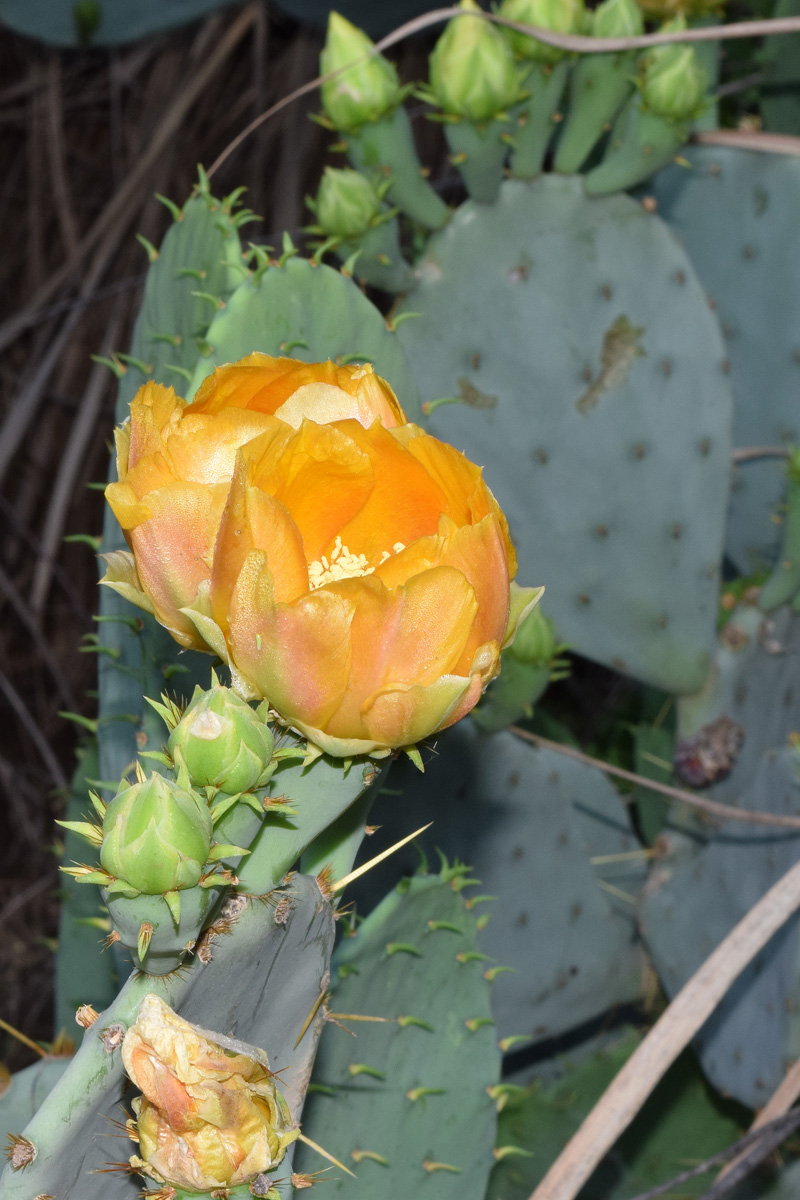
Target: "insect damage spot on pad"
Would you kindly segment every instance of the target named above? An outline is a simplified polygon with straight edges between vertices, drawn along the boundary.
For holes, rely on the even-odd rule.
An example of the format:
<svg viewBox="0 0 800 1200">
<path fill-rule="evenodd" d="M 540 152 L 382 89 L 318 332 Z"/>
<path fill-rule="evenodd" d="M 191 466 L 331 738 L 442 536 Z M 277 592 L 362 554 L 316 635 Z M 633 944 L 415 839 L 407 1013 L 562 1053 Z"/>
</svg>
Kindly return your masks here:
<svg viewBox="0 0 800 1200">
<path fill-rule="evenodd" d="M 604 334 L 600 370 L 578 401 L 577 408 L 579 412 L 586 413 L 595 407 L 602 394 L 620 386 L 626 382 L 633 362 L 638 357 L 644 357 L 646 353 L 641 344 L 645 328 L 632 326 L 627 317 L 620 314 Z"/>
</svg>

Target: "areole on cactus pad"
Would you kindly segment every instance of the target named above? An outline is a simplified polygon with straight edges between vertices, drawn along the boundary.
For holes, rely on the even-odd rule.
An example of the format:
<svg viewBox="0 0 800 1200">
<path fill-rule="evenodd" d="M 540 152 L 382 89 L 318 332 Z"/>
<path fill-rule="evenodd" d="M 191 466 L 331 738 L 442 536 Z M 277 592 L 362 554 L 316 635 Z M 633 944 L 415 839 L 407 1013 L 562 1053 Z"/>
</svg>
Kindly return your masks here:
<svg viewBox="0 0 800 1200">
<path fill-rule="evenodd" d="M 230 665 L 235 689 L 247 699 L 265 697 L 281 719 L 331 755 L 380 754 L 419 740 L 465 716 L 499 668 L 499 654 L 541 592 L 511 585 L 517 564 L 504 517 L 478 468 L 458 452 L 408 422 L 393 392 L 367 365 L 312 364 L 255 354 L 215 370 L 189 406 L 170 388 L 147 383 L 132 401 L 130 421 L 117 432 L 119 481 L 106 494 L 134 552 L 111 554 L 105 582 L 155 616 L 181 644 L 217 654 Z"/>
</svg>

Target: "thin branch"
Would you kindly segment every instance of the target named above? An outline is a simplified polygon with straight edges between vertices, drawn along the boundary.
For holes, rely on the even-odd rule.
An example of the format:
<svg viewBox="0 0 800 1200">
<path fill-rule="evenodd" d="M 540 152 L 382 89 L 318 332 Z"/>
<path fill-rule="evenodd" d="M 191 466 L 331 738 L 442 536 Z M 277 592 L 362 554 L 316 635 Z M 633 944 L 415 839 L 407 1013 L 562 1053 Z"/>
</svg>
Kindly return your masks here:
<svg viewBox="0 0 800 1200">
<path fill-rule="evenodd" d="M 786 1114 L 800 1097 L 800 1058 L 794 1062 L 773 1094 L 764 1106 L 758 1113 L 751 1126 L 751 1132 L 758 1131 Z M 726 1166 L 719 1176 L 720 1180 L 730 1174 L 740 1161 L 738 1155 Z"/>
<path fill-rule="evenodd" d="M 62 788 L 67 787 L 67 780 L 61 767 L 46 738 L 40 729 L 21 697 L 5 674 L 0 670 L 0 690 L 39 752 L 41 758 L 57 787 Z"/>
<path fill-rule="evenodd" d="M 747 1170 L 750 1171 L 800 1126 L 800 1110 L 774 1119 L 758 1128 L 753 1127 L 750 1131 L 734 1143 L 697 1165 L 681 1173 L 670 1180 L 632 1198 L 632 1200 L 653 1200 L 668 1193 L 672 1193 L 683 1184 L 708 1172 L 731 1157 L 736 1164 L 747 1162 Z M 737 1177 L 733 1187 L 737 1185 L 741 1177 Z"/>
<path fill-rule="evenodd" d="M 720 820 L 728 820 L 800 831 L 800 816 L 784 815 L 751 811 L 737 808 L 699 796 L 692 792 L 659 782 L 592 757 L 576 749 L 540 736 L 516 726 L 511 726 L 509 731 L 518 737 L 542 748 L 546 748 L 594 767 L 606 774 L 620 778 L 684 803 Z"/>
<path fill-rule="evenodd" d="M 36 292 L 26 307 L 0 327 L 0 352 L 36 320 L 40 309 L 74 273 L 87 254 L 109 234 L 115 247 L 123 237 L 133 214 L 132 203 L 138 206 L 142 184 L 170 142 L 179 130 L 186 115 L 197 99 L 207 93 L 210 82 L 254 23 L 257 11 L 256 6 L 250 4 L 232 23 L 206 60 L 175 98 L 148 142 L 146 149 L 102 212 L 78 244 L 75 251 Z"/>
<path fill-rule="evenodd" d="M 617 1075 L 533 1193 L 530 1200 L 574 1200 L 581 1188 L 636 1115 L 659 1081 L 714 1011 L 739 975 L 800 906 L 800 865 L 798 861 L 752 908 L 683 987 Z"/>
<path fill-rule="evenodd" d="M 734 448 L 731 456 L 734 463 L 744 462 L 756 459 L 769 458 L 773 457 L 785 459 L 789 457 L 789 450 L 783 446 L 756 446 L 748 447 Z"/>
<path fill-rule="evenodd" d="M 696 132 L 691 139 L 697 144 L 713 146 L 730 146 L 747 150 L 796 156 L 800 155 L 800 137 L 766 132 L 726 129 Z"/>
<path fill-rule="evenodd" d="M 265 122 L 296 100 L 317 90 L 320 86 L 373 56 L 426 29 L 458 17 L 476 16 L 531 36 L 544 43 L 558 48 L 585 53 L 606 53 L 665 44 L 757 37 L 785 33 L 800 33 L 800 17 L 776 18 L 689 29 L 684 31 L 660 33 L 623 38 L 603 38 L 555 33 L 550 30 L 511 20 L 496 13 L 467 11 L 459 7 L 447 7 L 428 12 L 403 24 L 374 45 L 371 51 L 343 67 L 319 76 L 291 92 L 253 120 L 227 145 L 210 167 L 207 173 L 210 178 L 247 137 Z"/>
</svg>

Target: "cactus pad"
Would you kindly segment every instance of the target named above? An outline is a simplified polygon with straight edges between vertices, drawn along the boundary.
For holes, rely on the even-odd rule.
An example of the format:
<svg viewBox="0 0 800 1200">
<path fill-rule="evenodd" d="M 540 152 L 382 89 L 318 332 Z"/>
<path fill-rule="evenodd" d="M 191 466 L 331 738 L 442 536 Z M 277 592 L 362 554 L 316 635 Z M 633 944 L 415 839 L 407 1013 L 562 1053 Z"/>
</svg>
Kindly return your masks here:
<svg viewBox="0 0 800 1200">
<path fill-rule="evenodd" d="M 667 992 L 673 996 L 720 941 L 800 855 L 800 838 L 796 831 L 691 821 L 676 811 L 672 815 L 673 832 L 665 833 L 667 854 L 654 868 L 642 900 L 641 921 L 646 943 Z M 800 646 L 800 619 L 782 610 L 770 621 L 753 606 L 736 609 L 722 634 L 729 642 L 721 646 L 706 690 L 679 705 L 679 734 L 693 734 L 723 715 L 744 729 L 744 741 L 727 778 L 713 786 L 710 795 L 729 804 L 765 812 L 797 814 L 800 808 L 797 750 L 785 744 L 788 735 L 800 725 L 800 694 L 797 689 L 796 661 Z M 776 935 L 739 978 L 694 1042 L 706 1074 L 715 1086 L 752 1107 L 760 1107 L 782 1079 L 786 1059 L 800 1052 L 800 1024 L 792 1012 L 798 984 L 798 921 L 794 918 Z M 729 643 L 743 638 L 738 648 Z"/>
<path fill-rule="evenodd" d="M 735 405 L 734 442 L 739 447 L 770 446 L 800 442 L 800 410 L 796 401 L 800 387 L 800 331 L 796 320 L 800 296 L 800 244 L 785 232 L 794 228 L 800 197 L 800 161 L 796 157 L 724 147 L 690 147 L 685 152 L 692 169 L 674 167 L 659 174 L 650 186 L 662 214 L 686 247 L 701 282 L 715 306 L 726 340 Z M 738 464 L 734 477 L 726 549 L 743 575 L 771 562 L 778 550 L 779 529 L 771 519 L 784 494 L 785 482 L 780 459 L 756 459 Z"/>
<path fill-rule="evenodd" d="M 506 182 L 494 207 L 464 203 L 445 230 L 433 236 L 418 267 L 419 286 L 404 304 L 424 315 L 398 329 L 425 402 L 460 396 L 464 404 L 437 407 L 430 428 L 481 464 L 507 515 L 520 554 L 520 579 L 547 583 L 548 609 L 557 614 L 560 635 L 579 652 L 668 690 L 687 693 L 701 686 L 714 650 L 717 581 L 729 476 L 731 406 L 721 335 L 688 260 L 661 220 L 624 195 L 587 199 L 579 177 L 550 175 L 531 183 Z"/>
<path fill-rule="evenodd" d="M 401 1200 L 420 1193 L 434 1200 L 482 1200 L 492 1163 L 496 1115 L 486 1089 L 498 1083 L 501 1057 L 489 1011 L 490 985 L 484 977 L 486 964 L 476 945 L 477 915 L 464 902 L 465 868 L 446 868 L 437 876 L 417 876 L 402 882 L 337 950 L 331 1008 L 336 1012 L 382 1016 L 391 1023 L 353 1022 L 354 1038 L 332 1024 L 325 1030 L 313 1076 L 316 1088 L 305 1109 L 304 1132 L 355 1172 L 357 1179 L 341 1175 L 329 1186 L 335 1194 L 354 1199 L 379 1195 L 385 1200 Z M 297 1154 L 301 1170 L 314 1170 L 320 1162 L 303 1147 Z"/>
</svg>

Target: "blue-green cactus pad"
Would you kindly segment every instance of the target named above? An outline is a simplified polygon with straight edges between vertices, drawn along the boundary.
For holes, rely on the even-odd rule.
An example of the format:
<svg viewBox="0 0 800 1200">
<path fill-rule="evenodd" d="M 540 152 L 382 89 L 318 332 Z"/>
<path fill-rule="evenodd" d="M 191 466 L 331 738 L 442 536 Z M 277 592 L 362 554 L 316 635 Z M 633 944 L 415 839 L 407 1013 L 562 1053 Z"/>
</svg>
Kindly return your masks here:
<svg viewBox="0 0 800 1200">
<path fill-rule="evenodd" d="M 546 586 L 548 610 L 556 616 L 560 634 L 579 652 L 668 690 L 687 693 L 701 686 L 714 648 L 717 583 L 729 478 L 731 399 L 723 368 L 725 353 L 718 326 L 687 258 L 663 222 L 625 195 L 586 199 L 580 177 L 550 175 L 531 183 L 507 181 L 495 206 L 463 204 L 443 231 L 433 236 L 418 267 L 419 286 L 403 305 L 424 317 L 403 322 L 398 331 L 425 401 L 461 395 L 467 403 L 436 408 L 430 428 L 486 468 L 486 477 L 507 514 L 520 557 L 520 580 Z"/>
<path fill-rule="evenodd" d="M 770 446 L 800 442 L 800 240 L 796 235 L 800 195 L 800 159 L 794 156 L 712 146 L 687 148 L 685 154 L 692 168 L 673 167 L 660 173 L 648 188 L 658 200 L 658 210 L 684 244 L 702 284 L 715 306 L 726 340 L 735 405 L 734 444 L 740 447 Z M 738 464 L 733 481 L 726 549 L 743 575 L 751 574 L 757 566 L 771 563 L 778 552 L 780 532 L 772 517 L 785 492 L 783 464 L 779 459 L 756 459 Z"/>
<path fill-rule="evenodd" d="M 389 779 L 388 796 L 377 803 L 372 814 L 388 844 L 432 819 L 435 824 L 419 841 L 431 858 L 439 846 L 447 854 L 472 863 L 483 893 L 497 897 L 488 926 L 480 934 L 480 949 L 496 964 L 513 969 L 497 975 L 493 989 L 493 1010 L 500 1036 L 525 1036 L 532 1041 L 557 1035 L 641 994 L 642 961 L 633 923 L 637 896 L 646 873 L 644 857 L 592 863 L 591 859 L 629 853 L 639 848 L 623 804 L 610 782 L 598 770 L 545 749 L 539 750 L 508 732 L 485 736 L 466 720 L 438 738 L 434 756 L 427 756 L 424 776 L 410 765 L 396 764 Z M 410 848 L 389 862 L 382 877 L 416 862 L 416 851 Z M 359 895 L 366 900 L 370 877 Z M 368 845 L 363 852 L 367 858 L 376 852 Z"/>
<path fill-rule="evenodd" d="M 417 1195 L 436 1200 L 483 1200 L 492 1160 L 497 1115 L 486 1089 L 498 1083 L 501 1057 L 489 1011 L 490 985 L 484 977 L 486 967 L 476 943 L 478 909 L 469 910 L 459 889 L 464 875 L 446 868 L 440 876 L 415 876 L 393 891 L 358 929 L 355 938 L 344 938 L 334 958 L 334 989 L 330 1004 L 333 1011 L 387 1017 L 391 1023 L 352 1022 L 355 1037 L 331 1024 L 324 1032 L 312 1079 L 320 1090 L 311 1093 L 304 1116 L 304 1132 L 357 1174 L 354 1179 L 334 1170 L 327 1190 L 348 1200 L 404 1200 Z M 297 1153 L 297 1170 L 314 1171 L 324 1164 L 302 1146 Z M 436 1089 L 419 1095 L 415 1089 Z"/>
<path fill-rule="evenodd" d="M 657 861 L 642 899 L 641 924 L 647 945 L 668 995 L 674 995 L 725 936 L 800 855 L 799 832 L 740 824 L 691 821 L 677 806 L 672 815 L 673 831 L 662 836 L 665 856 Z M 758 811 L 800 815 L 800 757 L 786 742 L 789 733 L 800 728 L 800 689 L 797 685 L 797 662 L 800 651 L 800 619 L 782 610 L 769 622 L 754 608 L 742 607 L 731 616 L 750 640 L 737 650 L 722 644 L 706 692 L 680 703 L 679 732 L 689 734 L 723 714 L 745 729 L 745 742 L 728 778 L 710 789 L 709 795 L 726 803 Z M 783 1077 L 786 1061 L 800 1053 L 800 1022 L 793 1012 L 800 982 L 800 947 L 797 918 L 790 920 L 742 974 L 694 1041 L 706 1074 L 715 1086 L 752 1107 L 761 1107 Z"/>
</svg>

